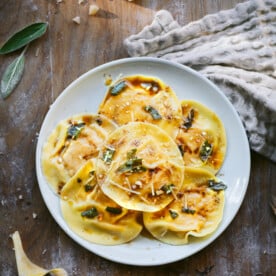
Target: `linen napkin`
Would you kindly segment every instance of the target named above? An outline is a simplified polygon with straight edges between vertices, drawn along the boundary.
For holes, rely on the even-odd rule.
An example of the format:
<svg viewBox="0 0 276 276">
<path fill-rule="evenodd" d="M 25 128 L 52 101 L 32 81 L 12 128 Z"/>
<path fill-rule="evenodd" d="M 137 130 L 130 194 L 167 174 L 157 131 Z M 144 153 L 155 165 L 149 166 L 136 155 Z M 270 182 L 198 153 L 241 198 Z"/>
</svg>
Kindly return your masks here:
<svg viewBox="0 0 276 276">
<path fill-rule="evenodd" d="M 140 32 L 125 39 L 124 44 L 130 56 L 146 56 L 157 57 L 187 65 L 198 71 L 216 84 L 225 94 L 234 106 L 242 120 L 247 133 L 251 149 L 267 157 L 276 163 L 276 0 L 252 0 L 243 3 L 237 4 L 235 8 L 208 15 L 197 21 L 192 22 L 184 26 L 179 25 L 168 11 L 162 10 L 156 13 L 152 23 Z"/>
</svg>

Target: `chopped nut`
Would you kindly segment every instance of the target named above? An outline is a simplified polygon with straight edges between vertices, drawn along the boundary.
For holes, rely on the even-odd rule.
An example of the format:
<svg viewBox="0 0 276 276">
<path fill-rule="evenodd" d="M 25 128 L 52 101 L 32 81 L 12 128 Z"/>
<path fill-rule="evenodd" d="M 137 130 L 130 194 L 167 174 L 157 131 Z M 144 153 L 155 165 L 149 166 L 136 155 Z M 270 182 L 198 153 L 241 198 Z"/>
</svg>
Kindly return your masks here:
<svg viewBox="0 0 276 276">
<path fill-rule="evenodd" d="M 32 214 L 33 219 L 36 219 L 37 218 L 37 214 L 35 213 Z"/>
<path fill-rule="evenodd" d="M 78 4 L 82 4 L 86 1 L 83 0 L 78 0 Z"/>
<path fill-rule="evenodd" d="M 90 5 L 89 8 L 89 15 L 97 15 L 95 14 L 99 11 L 99 7 L 96 5 Z"/>
<path fill-rule="evenodd" d="M 18 197 L 21 201 L 23 199 L 23 195 L 19 195 Z"/>
<path fill-rule="evenodd" d="M 72 21 L 76 23 L 76 24 L 80 24 L 80 16 L 77 16 L 73 18 Z"/>
<path fill-rule="evenodd" d="M 105 75 L 107 74 L 104 75 L 105 81 L 105 85 L 108 85 L 106 86 L 111 85 L 112 81 L 112 76 L 110 75 Z"/>
<path fill-rule="evenodd" d="M 156 195 L 158 195 L 158 196 L 165 193 L 163 192 L 165 191 L 159 190 L 156 191 Z"/>
<path fill-rule="evenodd" d="M 143 184 L 140 180 L 138 180 L 135 182 L 135 186 L 136 185 L 140 187 L 142 187 L 142 183 Z"/>
</svg>

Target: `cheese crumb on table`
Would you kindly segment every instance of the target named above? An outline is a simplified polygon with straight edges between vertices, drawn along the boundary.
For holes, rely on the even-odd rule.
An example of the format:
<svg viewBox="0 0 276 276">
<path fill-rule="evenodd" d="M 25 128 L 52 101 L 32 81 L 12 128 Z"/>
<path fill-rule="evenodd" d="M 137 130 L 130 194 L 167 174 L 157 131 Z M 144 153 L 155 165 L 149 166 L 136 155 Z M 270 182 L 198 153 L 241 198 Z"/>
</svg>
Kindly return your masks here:
<svg viewBox="0 0 276 276">
<path fill-rule="evenodd" d="M 99 7 L 96 5 L 90 5 L 89 8 L 89 13 L 88 11 L 89 15 L 97 15 L 95 14 L 99 11 Z"/>
<path fill-rule="evenodd" d="M 77 16 L 73 18 L 72 21 L 76 23 L 76 24 L 80 24 L 80 16 Z"/>
</svg>

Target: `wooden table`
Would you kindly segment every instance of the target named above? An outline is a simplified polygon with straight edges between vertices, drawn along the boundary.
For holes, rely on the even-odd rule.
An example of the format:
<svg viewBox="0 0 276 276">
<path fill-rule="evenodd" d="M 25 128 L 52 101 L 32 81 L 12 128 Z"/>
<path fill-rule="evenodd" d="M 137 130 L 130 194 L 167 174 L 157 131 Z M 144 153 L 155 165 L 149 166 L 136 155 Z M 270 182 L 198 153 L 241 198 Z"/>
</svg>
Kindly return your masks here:
<svg viewBox="0 0 276 276">
<path fill-rule="evenodd" d="M 65 0 L 58 5 L 56 0 L 11 0 L 0 2 L 0 45 L 16 31 L 28 24 L 38 21 L 49 21 L 49 28 L 45 35 L 30 45 L 26 55 L 26 65 L 23 78 L 12 95 L 6 100 L 0 100 L 0 255 L 0 275 L 16 275 L 16 265 L 12 242 L 9 237 L 16 229 L 20 232 L 25 250 L 30 259 L 41 266 L 48 268 L 59 266 L 63 267 L 72 275 L 219 275 L 271 275 L 276 273 L 275 219 L 269 205 L 271 195 L 275 194 L 276 164 L 257 154 L 252 153 L 251 177 L 245 199 L 235 219 L 220 237 L 205 249 L 186 259 L 167 265 L 151 267 L 137 267 L 118 264 L 102 258 L 84 249 L 67 236 L 54 220 L 44 204 L 37 182 L 35 170 L 35 153 L 37 138 L 42 122 L 50 106 L 65 87 L 83 73 L 96 66 L 112 60 L 128 57 L 122 43 L 124 38 L 141 30 L 145 25 L 150 23 L 155 12 L 161 9 L 168 9 L 181 25 L 200 18 L 206 14 L 233 7 L 240 0 L 154 0 L 150 1 L 138 0 L 131 2 L 120 0 L 89 1 L 99 5 L 101 9 L 97 16 L 88 16 L 88 0 L 80 6 L 77 0 Z M 19 53 L 0 57 L 0 75 L 2 75 L 6 67 Z M 81 21 L 79 25 L 71 20 L 76 16 L 80 16 Z"/>
</svg>

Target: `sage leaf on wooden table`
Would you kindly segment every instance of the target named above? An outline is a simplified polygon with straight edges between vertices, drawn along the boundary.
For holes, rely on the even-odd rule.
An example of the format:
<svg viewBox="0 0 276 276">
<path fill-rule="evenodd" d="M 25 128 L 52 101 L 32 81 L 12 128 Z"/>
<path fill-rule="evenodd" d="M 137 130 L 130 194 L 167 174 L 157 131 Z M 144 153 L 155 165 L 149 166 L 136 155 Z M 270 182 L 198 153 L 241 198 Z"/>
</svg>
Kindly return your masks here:
<svg viewBox="0 0 276 276">
<path fill-rule="evenodd" d="M 23 73 L 24 69 L 25 57 L 24 55 L 27 48 L 27 46 L 22 52 L 20 56 L 15 59 L 6 69 L 2 77 L 1 84 L 1 88 L 0 93 L 1 91 L 1 97 L 4 99 L 8 97 L 19 82 L 21 80 Z"/>
<path fill-rule="evenodd" d="M 42 22 L 38 22 L 27 26 L 16 33 L 9 38 L 0 49 L 0 54 L 7 54 L 17 50 L 27 45 L 27 44 L 43 35 L 46 31 L 47 29 L 48 23 Z"/>
<path fill-rule="evenodd" d="M 2 77 L 1 81 L 0 92 L 0 96 L 4 99 L 8 97 L 17 85 L 21 79 L 23 74 L 24 69 L 25 57 L 24 55 L 29 44 L 29 43 L 43 35 L 46 31 L 49 23 L 43 22 L 37 22 L 39 23 L 34 23 L 27 26 L 16 33 L 9 38 L 0 49 L 0 54 L 7 54 L 15 51 L 25 46 L 25 48 L 18 58 L 15 59 L 6 69 Z"/>
</svg>

